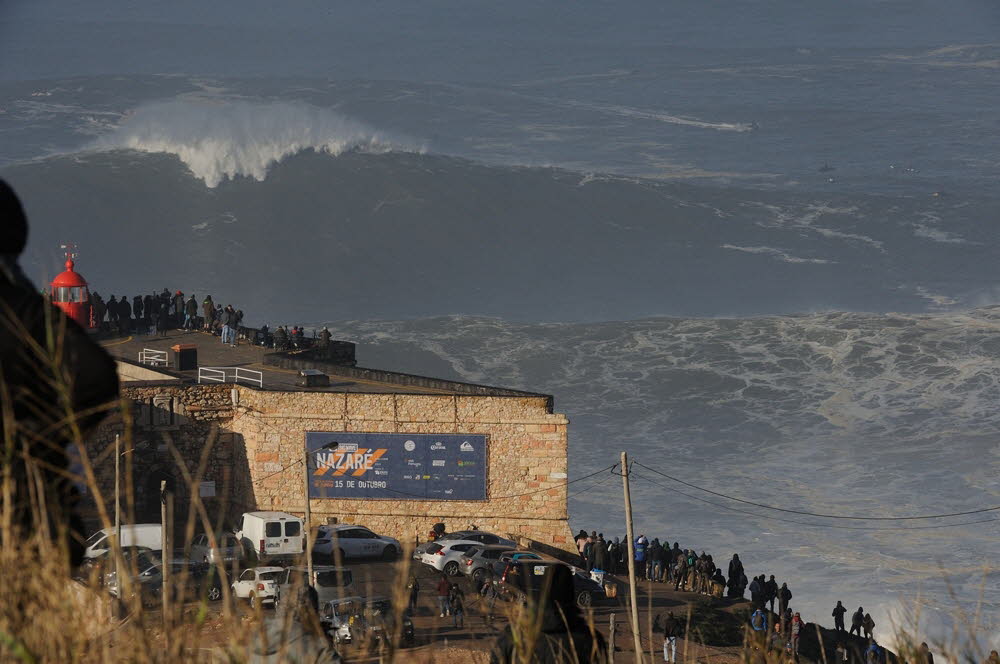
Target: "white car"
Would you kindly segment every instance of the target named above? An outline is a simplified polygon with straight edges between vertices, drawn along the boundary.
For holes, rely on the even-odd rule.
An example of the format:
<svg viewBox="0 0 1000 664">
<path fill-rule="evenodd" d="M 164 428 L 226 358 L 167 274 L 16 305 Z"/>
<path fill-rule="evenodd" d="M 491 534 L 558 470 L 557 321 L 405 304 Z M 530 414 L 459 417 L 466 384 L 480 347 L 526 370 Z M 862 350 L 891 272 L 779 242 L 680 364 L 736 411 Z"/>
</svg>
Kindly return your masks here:
<svg viewBox="0 0 1000 664">
<path fill-rule="evenodd" d="M 258 603 L 273 603 L 277 592 L 277 579 L 285 568 L 274 566 L 245 569 L 231 586 L 234 596 L 241 599 L 248 599 L 251 607 L 255 608 Z"/>
<path fill-rule="evenodd" d="M 464 540 L 446 541 L 438 540 L 425 549 L 419 556 L 419 561 L 450 576 L 457 576 L 461 574 L 462 558 L 464 554 L 474 547 L 482 546 L 481 542 Z"/>
<path fill-rule="evenodd" d="M 322 525 L 317 528 L 316 540 L 313 546 L 313 556 L 323 556 L 332 561 L 336 559 L 334 553 L 339 550 L 340 559 L 357 558 L 380 558 L 388 561 L 395 560 L 401 550 L 400 542 L 395 538 L 379 535 L 364 526 L 350 525 Z"/>
</svg>

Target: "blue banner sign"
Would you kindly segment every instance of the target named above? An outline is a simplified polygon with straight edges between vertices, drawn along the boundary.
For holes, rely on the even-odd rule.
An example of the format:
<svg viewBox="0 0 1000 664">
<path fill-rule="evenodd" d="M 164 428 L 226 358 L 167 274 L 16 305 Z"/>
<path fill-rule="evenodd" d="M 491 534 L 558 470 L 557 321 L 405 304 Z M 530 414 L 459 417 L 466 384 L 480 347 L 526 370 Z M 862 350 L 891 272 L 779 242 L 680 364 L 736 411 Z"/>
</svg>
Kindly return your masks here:
<svg viewBox="0 0 1000 664">
<path fill-rule="evenodd" d="M 476 434 L 425 434 L 306 432 L 306 448 L 309 453 L 310 498 L 426 500 L 486 500 L 486 455 L 487 436 Z"/>
</svg>

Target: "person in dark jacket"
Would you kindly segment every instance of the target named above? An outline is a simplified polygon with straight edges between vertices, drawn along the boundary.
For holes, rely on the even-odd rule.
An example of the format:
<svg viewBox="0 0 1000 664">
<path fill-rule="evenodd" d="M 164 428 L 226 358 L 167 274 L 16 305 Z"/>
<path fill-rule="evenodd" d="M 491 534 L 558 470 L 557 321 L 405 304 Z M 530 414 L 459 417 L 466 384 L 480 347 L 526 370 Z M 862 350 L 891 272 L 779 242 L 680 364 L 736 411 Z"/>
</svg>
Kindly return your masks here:
<svg viewBox="0 0 1000 664">
<path fill-rule="evenodd" d="M 593 562 L 593 568 L 606 571 L 608 566 L 608 545 L 601 532 L 593 544 L 592 554 Z"/>
<path fill-rule="evenodd" d="M 117 408 L 119 388 L 115 361 L 81 328 L 45 299 L 22 272 L 18 260 L 27 242 L 28 226 L 24 211 L 14 191 L 0 179 L 0 381 L 0 428 L 11 454 L 0 456 L 0 471 L 12 482 L 7 515 L 10 531 L 0 532 L 0 545 L 6 532 L 19 540 L 27 553 L 28 539 L 41 530 L 66 552 L 71 565 L 82 561 L 84 534 L 82 521 L 75 511 L 79 493 L 68 476 L 69 464 L 67 448 L 88 438 L 108 412 Z"/>
<path fill-rule="evenodd" d="M 663 656 L 664 662 L 676 663 L 676 641 L 682 632 L 682 624 L 677 620 L 672 611 L 668 611 L 663 627 L 664 635 Z"/>
<path fill-rule="evenodd" d="M 207 295 L 202 304 L 202 312 L 204 320 L 204 329 L 207 331 L 211 331 L 213 326 L 215 314 L 215 306 L 211 295 Z"/>
<path fill-rule="evenodd" d="M 917 650 L 916 657 L 916 664 L 934 664 L 934 657 L 926 642 L 922 642 Z"/>
<path fill-rule="evenodd" d="M 529 661 L 533 664 L 575 664 L 579 662 L 605 662 L 607 658 L 607 647 L 602 635 L 586 622 L 576 605 L 571 568 L 564 565 L 552 565 L 547 567 L 542 584 L 543 590 L 538 600 L 530 603 L 527 609 L 528 615 L 517 625 L 518 635 L 509 624 L 495 642 L 491 655 L 491 664 L 515 664 Z"/>
<path fill-rule="evenodd" d="M 736 597 L 736 590 L 738 587 L 739 581 L 744 572 L 743 566 L 738 554 L 734 554 L 728 566 L 728 579 L 729 597 Z"/>
<path fill-rule="evenodd" d="M 620 539 L 616 536 L 608 547 L 609 572 L 616 575 L 622 572 L 621 562 L 622 556 Z"/>
<path fill-rule="evenodd" d="M 844 617 L 847 611 L 847 609 L 842 604 L 839 599 L 831 614 L 835 621 L 835 630 L 839 632 L 845 631 L 845 626 Z"/>
<path fill-rule="evenodd" d="M 749 586 L 749 590 L 751 594 L 751 602 L 754 608 L 762 608 L 764 604 L 762 597 L 763 590 L 760 577 L 754 577 Z"/>
<path fill-rule="evenodd" d="M 123 334 L 131 331 L 132 319 L 132 309 L 125 295 L 122 295 L 119 304 L 119 320 Z"/>
<path fill-rule="evenodd" d="M 169 299 L 161 299 L 159 303 L 159 313 L 157 321 L 157 330 L 160 337 L 166 337 L 168 328 L 170 323 L 170 306 Z"/>
<path fill-rule="evenodd" d="M 184 325 L 183 326 L 185 330 L 195 331 L 195 329 L 198 310 L 198 304 L 195 296 L 193 293 L 186 302 L 184 311 L 185 313 Z"/>
<path fill-rule="evenodd" d="M 135 321 L 135 330 L 142 330 L 142 322 L 144 318 L 143 311 L 143 300 L 142 296 L 137 295 L 133 297 L 132 306 L 132 311 Z"/>
<path fill-rule="evenodd" d="M 792 593 L 788 588 L 786 583 L 783 582 L 778 592 L 779 612 L 780 615 L 784 616 L 788 608 L 790 600 L 792 599 Z"/>
<path fill-rule="evenodd" d="M 676 565 L 674 588 L 675 591 L 687 589 L 687 578 L 688 574 L 687 557 L 683 552 L 678 558 Z"/>
<path fill-rule="evenodd" d="M 761 575 L 761 581 L 763 589 L 763 602 L 769 604 L 770 610 L 773 614 L 775 600 L 778 596 L 778 586 L 773 573 L 767 581 L 764 580 L 764 575 Z"/>
<path fill-rule="evenodd" d="M 852 626 L 849 631 L 850 634 L 857 634 L 858 638 L 862 636 L 862 627 L 864 620 L 864 612 L 863 607 L 859 606 L 858 610 L 852 615 Z"/>
</svg>

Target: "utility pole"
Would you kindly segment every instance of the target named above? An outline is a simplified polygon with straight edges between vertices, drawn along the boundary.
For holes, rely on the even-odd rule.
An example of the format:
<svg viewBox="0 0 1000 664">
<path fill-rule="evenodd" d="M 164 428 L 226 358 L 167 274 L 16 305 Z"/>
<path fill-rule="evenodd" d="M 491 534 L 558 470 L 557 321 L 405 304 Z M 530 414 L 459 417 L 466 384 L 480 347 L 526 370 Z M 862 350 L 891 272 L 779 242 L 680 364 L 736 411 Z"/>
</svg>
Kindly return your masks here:
<svg viewBox="0 0 1000 664">
<path fill-rule="evenodd" d="M 310 487 L 310 465 L 309 461 L 311 453 L 307 446 L 304 453 L 304 498 L 305 502 L 304 517 L 305 522 L 304 527 L 305 534 L 304 541 L 306 553 L 308 585 L 313 585 L 313 566 L 311 520 Z M 313 452 L 328 450 L 333 450 L 339 446 L 339 442 L 335 441 L 330 441 Z"/>
<path fill-rule="evenodd" d="M 621 467 L 622 471 L 628 546 L 628 564 L 631 620 L 637 664 L 642 664 L 644 657 L 641 643 L 637 601 L 637 595 L 634 550 L 634 538 L 629 479 L 629 468 L 626 452 L 621 451 Z"/>
</svg>

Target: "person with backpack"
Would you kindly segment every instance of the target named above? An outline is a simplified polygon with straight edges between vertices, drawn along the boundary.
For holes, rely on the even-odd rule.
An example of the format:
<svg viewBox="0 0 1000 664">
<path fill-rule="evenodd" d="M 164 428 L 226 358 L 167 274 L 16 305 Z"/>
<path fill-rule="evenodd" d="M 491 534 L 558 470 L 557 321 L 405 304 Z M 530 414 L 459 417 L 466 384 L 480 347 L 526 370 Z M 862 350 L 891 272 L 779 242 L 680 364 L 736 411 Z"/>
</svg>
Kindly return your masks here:
<svg viewBox="0 0 1000 664">
<path fill-rule="evenodd" d="M 672 611 L 668 611 L 663 627 L 664 634 L 663 653 L 664 662 L 669 662 L 673 664 L 677 663 L 676 654 L 676 641 L 681 632 L 681 626 L 679 622 L 675 617 Z"/>
<path fill-rule="evenodd" d="M 767 616 L 761 608 L 756 608 L 750 617 L 750 625 L 753 632 L 752 636 L 755 648 L 761 648 L 763 645 L 768 633 L 768 621 Z"/>
<path fill-rule="evenodd" d="M 838 600 L 837 604 L 834 608 L 832 614 L 831 614 L 835 621 L 835 629 L 837 632 L 841 632 L 845 631 L 844 617 L 847 611 L 840 601 Z"/>
<path fill-rule="evenodd" d="M 675 577 L 674 590 L 686 590 L 687 572 L 687 555 L 682 553 L 677 559 Z"/>
</svg>

